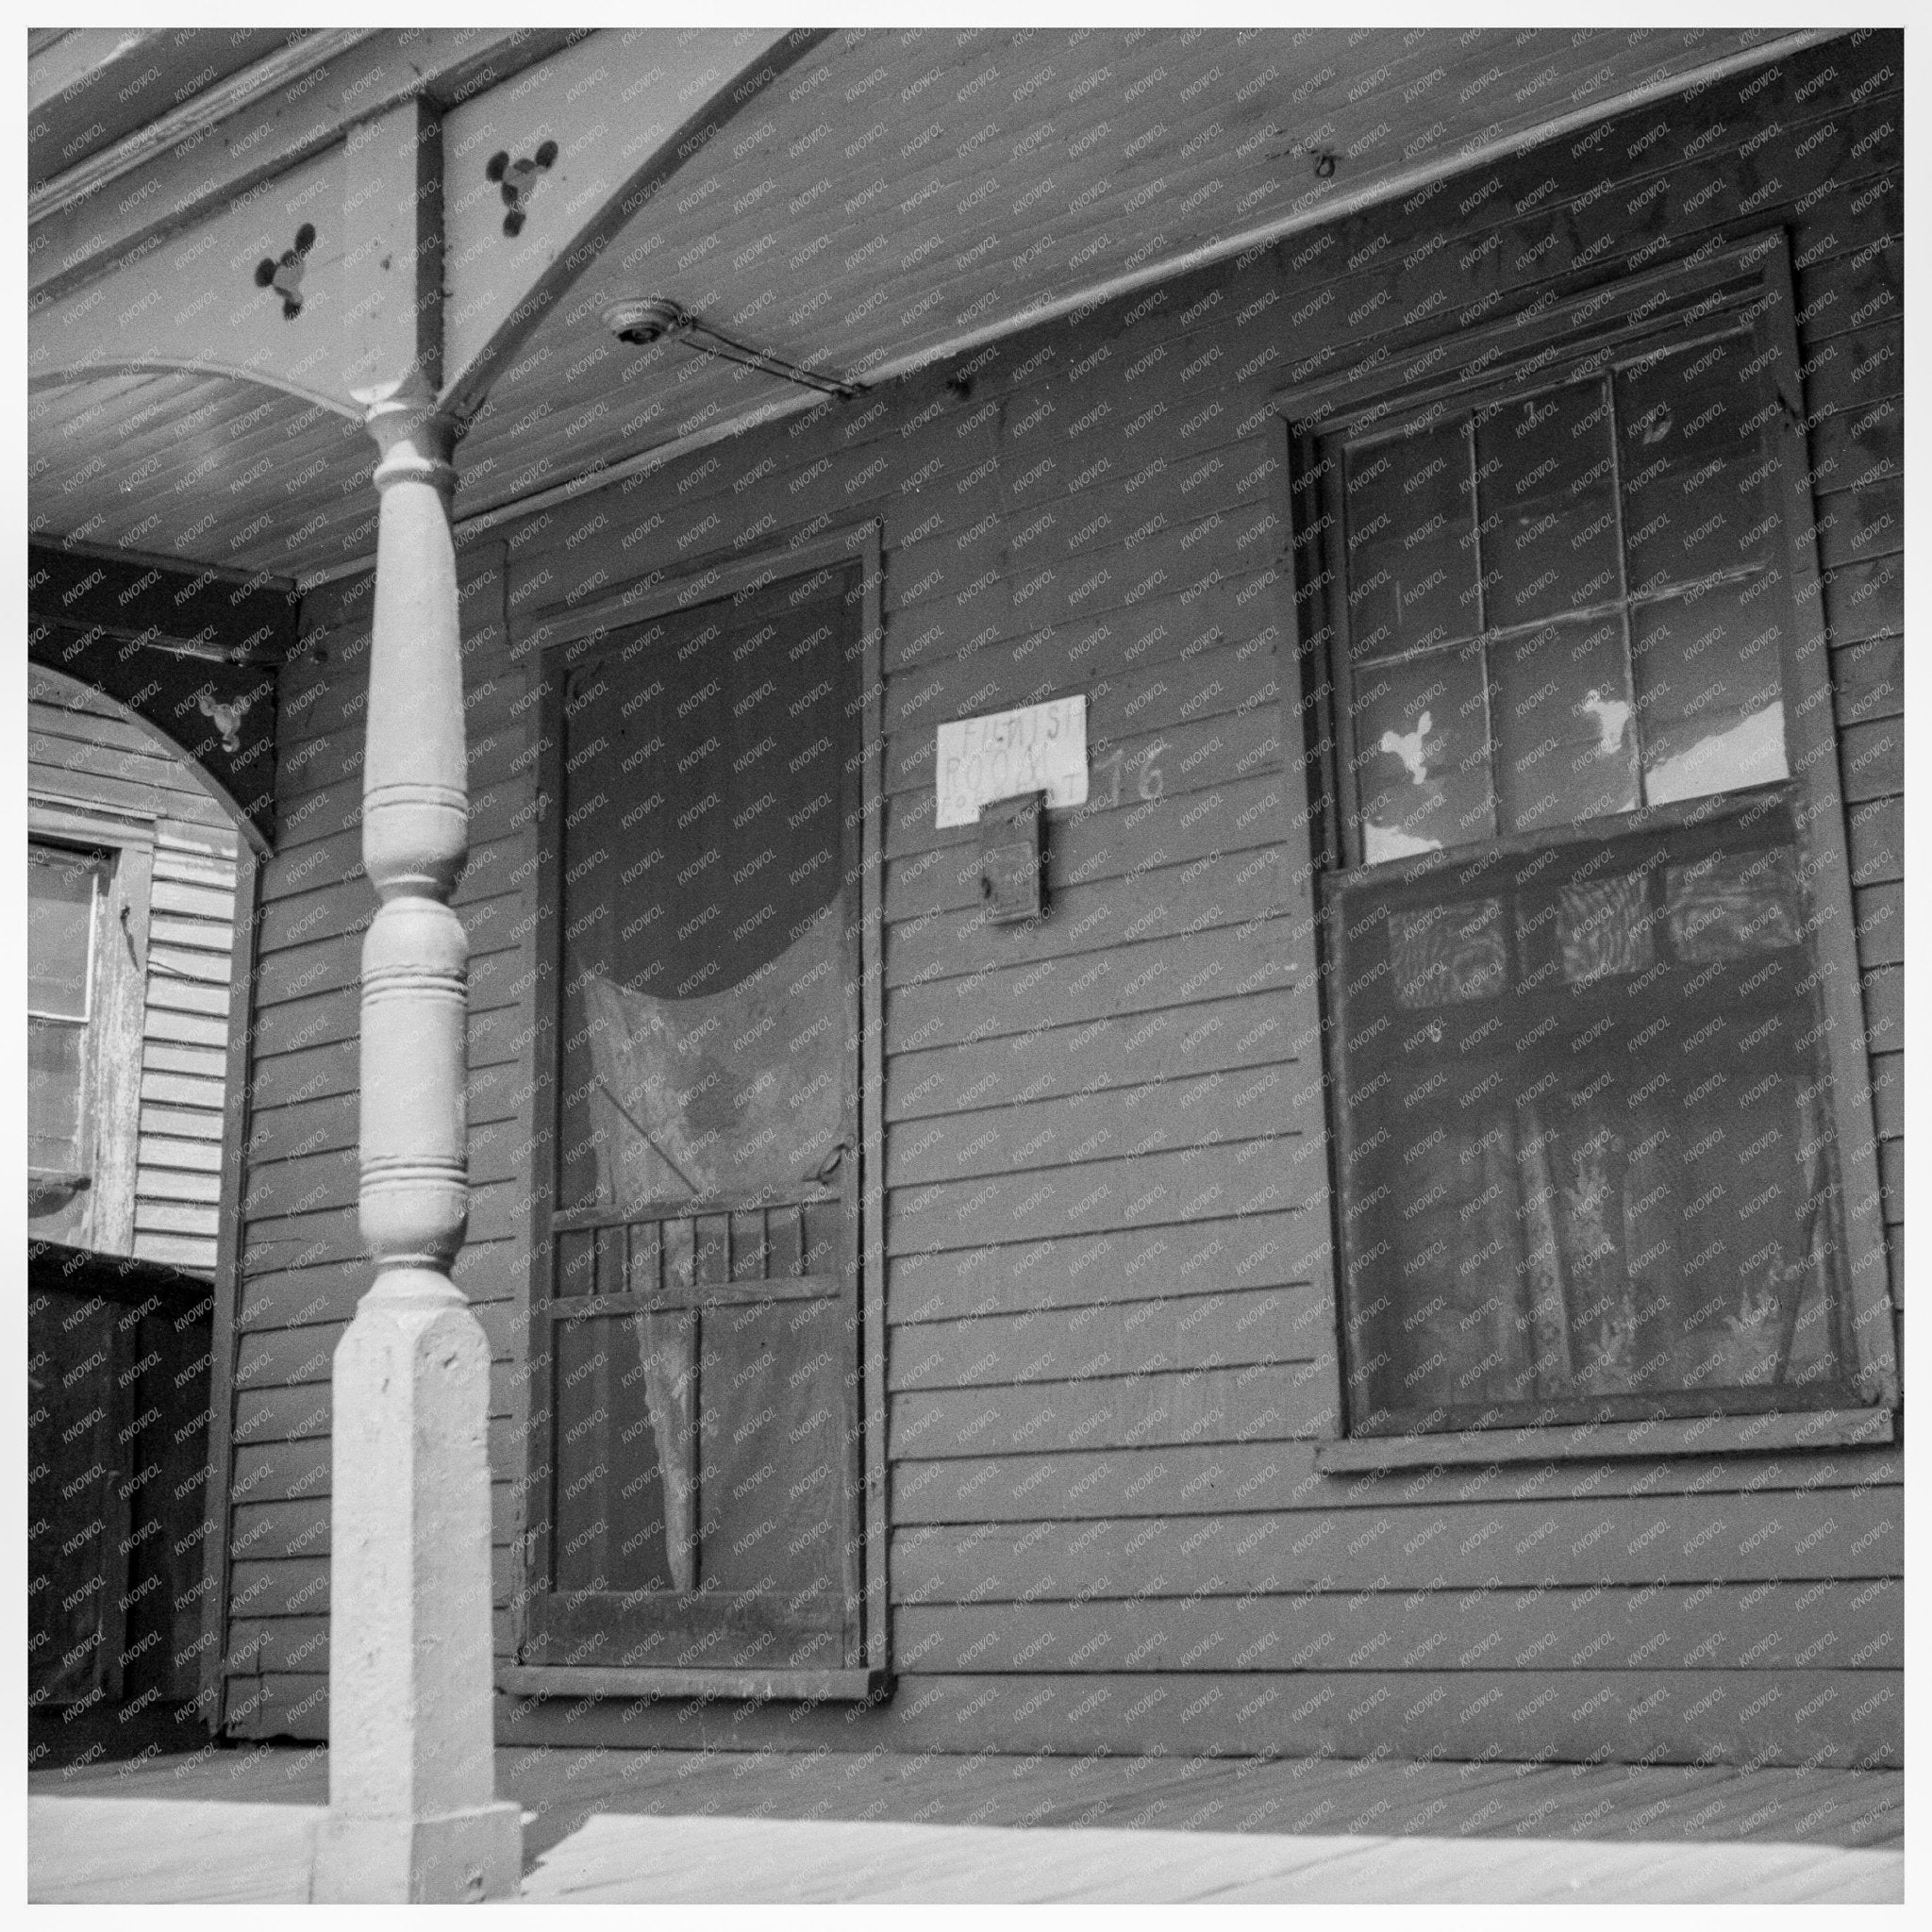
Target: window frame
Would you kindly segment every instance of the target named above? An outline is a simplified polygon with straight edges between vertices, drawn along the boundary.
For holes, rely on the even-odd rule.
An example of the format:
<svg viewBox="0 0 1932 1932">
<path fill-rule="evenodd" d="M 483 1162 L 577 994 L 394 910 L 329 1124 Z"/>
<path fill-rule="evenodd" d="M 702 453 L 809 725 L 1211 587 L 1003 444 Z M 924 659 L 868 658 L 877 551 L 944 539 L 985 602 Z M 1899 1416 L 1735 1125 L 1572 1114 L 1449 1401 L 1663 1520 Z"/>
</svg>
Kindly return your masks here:
<svg viewBox="0 0 1932 1932">
<path fill-rule="evenodd" d="M 146 996 L 146 967 L 154 844 L 154 823 L 146 818 L 117 817 L 75 802 L 31 794 L 28 805 L 27 843 L 105 855 L 108 861 L 95 914 L 89 1014 L 83 1056 L 83 1169 L 89 1176 L 82 1211 L 69 1244 L 93 1252 L 115 1255 L 132 1254 L 140 1128 L 139 1120 Z M 36 1234 L 29 1220 L 29 1239 L 56 1239 Z"/>
<path fill-rule="evenodd" d="M 859 1324 L 855 1409 L 860 1434 L 851 1515 L 859 1540 L 856 1598 L 858 1663 L 841 1668 L 719 1668 L 496 1661 L 498 1690 L 525 1696 L 654 1698 L 771 1698 L 817 1702 L 874 1702 L 890 1693 L 883 1118 L 883 916 L 884 810 L 882 526 L 873 520 L 724 562 L 699 560 L 676 575 L 651 574 L 579 605 L 537 610 L 530 636 L 512 644 L 529 655 L 545 723 L 537 790 L 537 1011 L 531 1049 L 532 1124 L 527 1264 L 521 1282 L 520 1327 L 527 1349 L 519 1389 L 520 1480 L 513 1544 L 519 1558 L 512 1610 L 512 1657 L 521 1659 L 528 1636 L 531 1555 L 529 1410 L 540 1360 L 538 1324 L 548 1290 L 547 1242 L 556 1180 L 554 1145 L 546 1128 L 557 1117 L 561 947 L 558 845 L 548 820 L 561 789 L 559 733 L 550 726 L 561 691 L 548 690 L 570 648 L 605 633 L 837 565 L 858 564 L 861 653 L 857 669 L 859 890 L 862 922 L 858 994 L 860 1039 L 856 1251 Z"/>
<path fill-rule="evenodd" d="M 1786 745 L 1799 841 L 1819 868 L 1810 887 L 1839 1179 L 1841 1286 L 1855 1354 L 1847 1378 L 1867 1406 L 1496 1427 L 1422 1434 L 1351 1434 L 1348 1376 L 1340 1371 L 1332 1433 L 1317 1447 L 1317 1469 L 1373 1469 L 1560 1457 L 1641 1456 L 1893 1440 L 1898 1384 L 1880 1215 L 1875 1128 L 1855 941 L 1851 883 L 1805 428 L 1788 233 L 1779 225 L 1641 273 L 1562 276 L 1513 314 L 1451 337 L 1417 335 L 1401 352 L 1383 346 L 1351 368 L 1285 386 L 1271 400 L 1280 423 L 1286 555 L 1301 673 L 1311 866 L 1328 901 L 1341 880 L 1467 864 L 1481 854 L 1654 822 L 1666 806 L 1540 833 L 1507 833 L 1428 857 L 1364 866 L 1353 860 L 1346 823 L 1355 804 L 1345 712 L 1331 657 L 1345 630 L 1347 588 L 1327 535 L 1341 528 L 1341 464 L 1322 462 L 1323 441 L 1414 416 L 1437 404 L 1458 408 L 1549 386 L 1600 351 L 1674 346 L 1744 320 L 1763 332 L 1780 411 L 1774 433 L 1783 550 L 1772 553 L 1790 603 L 1782 667 Z M 1350 1336 L 1341 1117 L 1335 1106 L 1338 1012 L 1324 988 L 1323 1020 L 1338 1364 L 1348 1363 Z M 1333 967 L 1325 917 L 1317 917 L 1316 946 L 1324 983 Z"/>
</svg>

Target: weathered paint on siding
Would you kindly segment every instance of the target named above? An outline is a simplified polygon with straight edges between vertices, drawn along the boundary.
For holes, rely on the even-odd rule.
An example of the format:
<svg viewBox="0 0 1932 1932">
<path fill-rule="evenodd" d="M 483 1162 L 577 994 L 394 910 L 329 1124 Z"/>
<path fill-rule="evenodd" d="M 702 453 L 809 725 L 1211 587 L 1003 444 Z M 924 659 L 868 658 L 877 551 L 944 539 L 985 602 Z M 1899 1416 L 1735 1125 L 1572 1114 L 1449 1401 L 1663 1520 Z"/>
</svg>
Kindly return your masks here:
<svg viewBox="0 0 1932 1932">
<path fill-rule="evenodd" d="M 179 757 L 102 700 L 60 701 L 34 698 L 29 707 L 28 790 L 32 797 L 134 816 L 152 832 L 152 871 L 143 951 L 142 1035 L 131 1253 L 210 1275 L 216 1266 L 238 837 L 228 814 L 196 781 Z"/>
<path fill-rule="evenodd" d="M 1441 335 L 1473 306 L 1507 313 L 1568 269 L 1638 267 L 1777 223 L 1790 232 L 1888 1225 L 1901 1235 L 1901 43 L 1882 34 L 1728 80 L 1258 255 L 983 351 L 963 399 L 932 376 L 749 437 L 510 527 L 475 549 L 468 612 L 474 857 L 458 900 L 473 940 L 471 1244 L 457 1271 L 493 1341 L 498 1600 L 508 1604 L 517 1527 L 532 1018 L 536 631 L 546 608 L 601 575 L 603 588 L 876 517 L 885 541 L 887 1218 L 894 1699 L 875 1712 L 628 1711 L 577 1719 L 531 1699 L 506 1705 L 513 1736 L 924 1748 L 1252 1750 L 1894 1762 L 1900 1748 L 1901 1457 L 1890 1448 L 1354 1476 L 1317 1474 L 1311 1446 L 1337 1403 L 1306 839 L 1291 599 L 1282 589 L 1272 392 L 1295 371 Z M 236 1419 L 231 1728 L 314 1736 L 323 1728 L 329 1353 L 366 1278 L 355 1248 L 355 951 L 371 904 L 356 860 L 366 583 L 314 597 L 305 625 L 325 639 L 283 679 L 279 853 L 266 867 Z M 1040 928 L 983 928 L 972 908 L 973 836 L 931 828 L 930 743 L 939 720 L 1073 690 L 1089 693 L 1095 804 L 1054 827 L 1055 916 Z"/>
</svg>

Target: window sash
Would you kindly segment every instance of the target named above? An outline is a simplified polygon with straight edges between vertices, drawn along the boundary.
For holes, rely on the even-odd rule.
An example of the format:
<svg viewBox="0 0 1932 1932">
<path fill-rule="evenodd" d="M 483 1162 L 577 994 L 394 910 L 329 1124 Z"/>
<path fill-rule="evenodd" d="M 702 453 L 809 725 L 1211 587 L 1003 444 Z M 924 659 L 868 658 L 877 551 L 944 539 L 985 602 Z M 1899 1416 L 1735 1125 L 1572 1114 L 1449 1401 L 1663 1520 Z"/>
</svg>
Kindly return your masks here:
<svg viewBox="0 0 1932 1932">
<path fill-rule="evenodd" d="M 101 855 L 29 839 L 29 950 L 32 954 L 35 923 L 44 905 L 58 918 L 61 911 L 79 915 L 64 938 L 79 958 L 67 960 L 67 973 L 43 974 L 43 1001 L 36 1006 L 30 971 L 27 1010 L 30 1069 L 28 1102 L 29 1168 L 40 1174 L 82 1174 L 88 1171 L 92 1140 L 90 1114 L 102 925 L 111 862 Z M 48 870 L 86 880 L 85 899 L 40 894 L 33 890 Z M 46 999 L 46 992 L 61 991 L 53 980 L 66 980 L 73 996 L 62 1005 Z"/>
<path fill-rule="evenodd" d="M 1837 1155 L 1817 1038 L 1820 1001 L 1793 785 L 1645 811 L 1635 828 L 1549 832 L 1401 867 L 1365 868 L 1324 880 L 1347 1375 L 1355 1433 L 1371 1435 L 1840 1407 L 1855 1401 Z M 1690 1229 L 1710 1230 L 1729 1203 L 1696 1198 L 1684 1174 L 1723 1173 L 1726 1150 L 1695 1141 L 1671 1104 L 1722 1059 L 1735 1018 L 1753 1008 L 1811 1043 L 1812 1063 L 1758 1110 L 1774 1134 L 1794 1107 L 1794 1137 L 1814 1136 L 1757 1230 L 1790 1224 L 1757 1257 L 1690 1254 Z M 1641 1124 L 1654 1195 L 1645 1225 L 1668 1250 L 1641 1272 L 1625 1254 L 1635 1162 L 1597 1211 L 1605 1261 L 1579 1270 L 1575 1213 L 1557 1199 L 1562 1157 L 1585 1146 L 1578 1120 L 1601 1135 Z M 1643 953 L 1624 957 L 1550 932 L 1547 908 L 1610 898 L 1633 877 L 1651 894 Z M 1763 917 L 1699 924 L 1687 913 L 1736 882 L 1711 863 L 1745 852 L 1798 854 L 1791 867 L 1761 866 Z M 1446 1391 L 1430 1380 L 1435 1338 L 1468 1337 L 1479 1320 L 1505 1353 Z M 1584 1319 L 1593 1292 L 1632 1363 L 1666 1344 L 1684 1387 L 1632 1384 Z M 1459 973 L 1416 974 L 1414 936 L 1456 939 L 1454 908 L 1474 907 Z M 1654 1014 L 1666 1040 L 1651 1059 L 1632 1058 L 1625 1042 Z M 1633 1311 L 1661 1280 L 1684 1290 L 1641 1323 Z M 1781 1145 L 1759 1159 L 1757 1178 L 1778 1174 Z M 1398 1136 L 1415 1123 L 1408 1149 L 1391 1148 L 1391 1121 Z"/>
<path fill-rule="evenodd" d="M 1778 537 L 1776 511 L 1746 524 L 1747 558 L 1732 563 L 1691 531 L 1692 566 L 1637 573 L 1629 511 L 1706 455 L 1762 505 L 1774 502 L 1775 460 L 1766 440 L 1780 425 L 1768 332 L 1758 317 L 1730 312 L 1701 329 L 1596 345 L 1468 391 L 1324 427 L 1316 446 L 1336 594 L 1332 653 L 1343 845 L 1350 864 L 1386 862 L 1420 848 L 1407 823 L 1374 824 L 1372 808 L 1422 814 L 1423 839 L 1441 845 L 1474 845 L 1509 831 L 1617 815 L 1647 801 L 1783 777 L 1793 768 L 1785 730 L 1771 728 L 1772 693 L 1788 708 L 1790 683 L 1777 625 L 1752 609 L 1779 575 L 1768 548 Z M 1584 543 L 1578 573 L 1608 543 L 1613 595 L 1591 596 L 1601 566 L 1575 603 L 1548 602 L 1519 620 L 1491 603 L 1524 541 L 1546 542 L 1552 525 L 1560 553 Z M 1645 680 L 1645 662 L 1677 664 L 1670 626 L 1699 626 L 1714 608 L 1721 619 L 1701 642 L 1739 653 L 1727 694 L 1757 699 L 1751 713 L 1706 709 L 1720 682 L 1696 692 Z M 1580 476 L 1596 490 L 1598 512 L 1568 540 L 1557 509 L 1510 540 L 1503 527 L 1510 501 L 1602 442 L 1603 454 Z M 1439 562 L 1423 586 L 1464 576 L 1459 595 L 1426 594 L 1414 634 L 1391 624 L 1385 580 L 1410 556 Z M 1713 365 L 1712 388 L 1668 384 L 1648 412 L 1636 412 L 1625 390 L 1657 370 L 1696 378 Z M 1633 471 L 1624 441 L 1656 418 L 1668 453 Z M 1510 481 L 1516 443 L 1535 454 L 1550 417 L 1558 418 L 1547 459 Z M 1543 675 L 1546 661 L 1580 658 L 1579 640 L 1591 650 L 1571 693 Z M 1722 441 L 1739 401 L 1754 402 L 1745 441 Z M 1401 520 L 1423 515 L 1459 468 L 1452 495 L 1405 534 Z M 1601 740 L 1593 752 L 1575 698 L 1592 708 Z M 1570 787 L 1528 793 L 1568 763 Z M 1408 467 L 1399 490 L 1374 486 Z M 1526 591 L 1561 574 L 1553 564 Z M 1720 419 L 1711 443 L 1705 418 Z"/>
</svg>

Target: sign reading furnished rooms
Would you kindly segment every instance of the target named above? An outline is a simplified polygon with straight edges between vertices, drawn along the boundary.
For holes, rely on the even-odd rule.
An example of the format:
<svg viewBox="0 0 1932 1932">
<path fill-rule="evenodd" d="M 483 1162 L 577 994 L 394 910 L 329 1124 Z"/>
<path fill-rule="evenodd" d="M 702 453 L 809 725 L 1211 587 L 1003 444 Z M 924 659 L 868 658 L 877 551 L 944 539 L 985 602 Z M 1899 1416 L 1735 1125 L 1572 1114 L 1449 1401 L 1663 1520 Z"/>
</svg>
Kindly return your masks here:
<svg viewBox="0 0 1932 1932">
<path fill-rule="evenodd" d="M 1035 791 L 1045 792 L 1048 808 L 1073 807 L 1087 802 L 1086 695 L 1079 694 L 940 725 L 937 734 L 936 786 L 938 829 L 974 824 L 984 804 Z"/>
</svg>

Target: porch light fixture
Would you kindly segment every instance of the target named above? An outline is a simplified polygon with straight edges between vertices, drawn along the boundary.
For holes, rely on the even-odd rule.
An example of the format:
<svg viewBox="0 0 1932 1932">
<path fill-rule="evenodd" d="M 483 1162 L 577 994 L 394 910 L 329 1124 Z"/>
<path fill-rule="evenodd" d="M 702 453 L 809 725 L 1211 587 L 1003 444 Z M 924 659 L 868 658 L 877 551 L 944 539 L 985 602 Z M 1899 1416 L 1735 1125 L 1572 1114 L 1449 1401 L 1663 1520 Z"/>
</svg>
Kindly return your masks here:
<svg viewBox="0 0 1932 1932">
<path fill-rule="evenodd" d="M 727 337 L 699 321 L 672 297 L 650 296 L 619 301 L 604 308 L 603 323 L 622 342 L 644 347 L 665 337 L 676 338 L 700 352 L 753 368 L 822 392 L 850 400 L 863 393 L 862 386 L 853 381 L 821 375 Z"/>
</svg>

